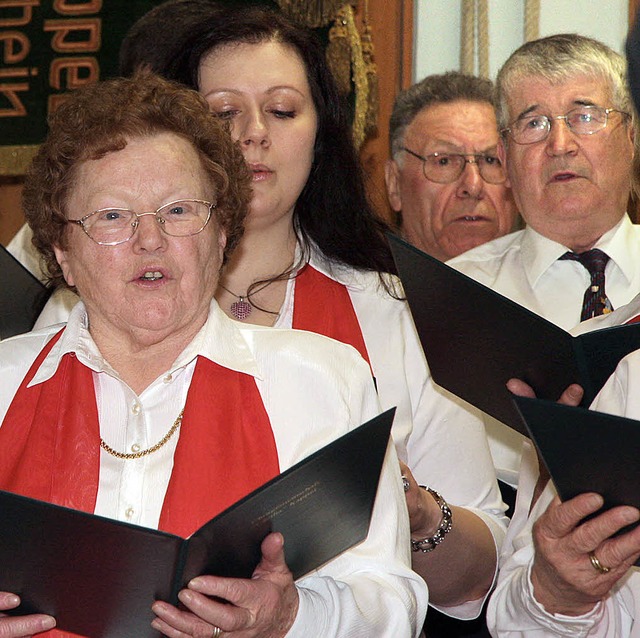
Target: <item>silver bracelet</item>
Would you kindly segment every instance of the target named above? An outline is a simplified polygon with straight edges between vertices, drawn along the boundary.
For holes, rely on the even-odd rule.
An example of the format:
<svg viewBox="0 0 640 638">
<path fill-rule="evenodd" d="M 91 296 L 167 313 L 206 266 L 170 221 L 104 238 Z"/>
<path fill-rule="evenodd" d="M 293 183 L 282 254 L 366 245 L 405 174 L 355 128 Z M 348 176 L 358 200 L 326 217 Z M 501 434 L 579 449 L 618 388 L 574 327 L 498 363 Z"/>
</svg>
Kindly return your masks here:
<svg viewBox="0 0 640 638">
<path fill-rule="evenodd" d="M 434 550 L 443 541 L 445 537 L 451 530 L 453 526 L 452 521 L 452 512 L 449 506 L 441 495 L 436 491 L 423 485 L 420 485 L 421 488 L 429 492 L 433 497 L 440 508 L 443 515 L 437 530 L 433 536 L 424 538 L 419 540 L 415 540 L 411 539 L 412 552 L 421 552 L 426 553 Z"/>
</svg>

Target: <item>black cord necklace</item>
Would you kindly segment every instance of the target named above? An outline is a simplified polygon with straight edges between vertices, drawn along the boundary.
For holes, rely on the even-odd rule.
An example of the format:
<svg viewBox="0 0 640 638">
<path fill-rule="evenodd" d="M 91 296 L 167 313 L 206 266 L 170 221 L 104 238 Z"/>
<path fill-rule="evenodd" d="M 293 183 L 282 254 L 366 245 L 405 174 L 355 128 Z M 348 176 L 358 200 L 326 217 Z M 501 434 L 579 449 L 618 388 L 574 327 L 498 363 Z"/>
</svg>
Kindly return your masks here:
<svg viewBox="0 0 640 638">
<path fill-rule="evenodd" d="M 261 287 L 253 291 L 245 293 L 245 295 L 238 295 L 230 290 L 222 284 L 218 282 L 218 286 L 236 298 L 237 296 L 237 301 L 234 301 L 230 306 L 230 312 L 236 319 L 242 321 L 248 318 L 251 314 L 255 306 L 251 301 L 251 296 L 260 292 L 276 281 L 278 279 L 272 279 L 267 282 Z"/>
</svg>

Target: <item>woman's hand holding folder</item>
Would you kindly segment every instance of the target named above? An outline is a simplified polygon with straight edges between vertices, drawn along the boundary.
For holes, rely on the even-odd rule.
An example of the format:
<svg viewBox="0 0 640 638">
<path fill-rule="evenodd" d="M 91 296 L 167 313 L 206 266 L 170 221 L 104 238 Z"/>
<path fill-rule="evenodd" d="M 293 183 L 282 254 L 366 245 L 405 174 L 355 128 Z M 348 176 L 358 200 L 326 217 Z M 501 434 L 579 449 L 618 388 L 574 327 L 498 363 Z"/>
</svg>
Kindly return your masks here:
<svg viewBox="0 0 640 638">
<path fill-rule="evenodd" d="M 55 619 L 50 616 L 42 614 L 36 614 L 12 617 L 2 614 L 3 611 L 8 611 L 19 606 L 20 602 L 19 597 L 14 594 L 6 592 L 0 592 L 0 638 L 28 638 L 33 635 L 49 630 L 55 627 L 56 623 Z"/>
</svg>

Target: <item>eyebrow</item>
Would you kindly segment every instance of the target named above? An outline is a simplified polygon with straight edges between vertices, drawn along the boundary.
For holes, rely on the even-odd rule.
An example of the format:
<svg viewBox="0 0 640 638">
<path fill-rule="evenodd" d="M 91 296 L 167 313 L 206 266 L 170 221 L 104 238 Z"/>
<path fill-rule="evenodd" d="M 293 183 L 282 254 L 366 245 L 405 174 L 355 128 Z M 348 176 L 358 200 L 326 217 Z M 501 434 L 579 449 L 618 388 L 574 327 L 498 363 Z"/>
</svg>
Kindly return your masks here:
<svg viewBox="0 0 640 638">
<path fill-rule="evenodd" d="M 292 85 L 280 85 L 271 87 L 265 91 L 268 96 L 281 90 L 294 92 L 299 95 L 304 99 L 311 99 L 311 94 L 307 95 Z M 234 95 L 241 96 L 245 94 L 245 92 L 237 89 L 221 87 L 213 89 L 204 95 L 205 98 L 215 94 L 226 93 L 230 93 Z"/>
<path fill-rule="evenodd" d="M 447 150 L 439 151 L 431 151 L 426 154 L 433 154 L 434 152 L 452 154 L 460 154 L 462 155 L 469 154 L 488 155 L 497 153 L 497 144 L 494 144 L 486 148 L 479 151 L 475 151 L 472 153 L 465 153 L 461 146 L 444 140 L 434 140 L 434 146 L 440 146 L 447 147 Z"/>
<path fill-rule="evenodd" d="M 598 104 L 596 102 L 590 99 L 575 99 L 572 103 L 574 106 L 574 108 L 578 106 L 595 106 Z M 533 112 L 540 110 L 540 104 L 534 104 L 519 114 L 516 120 L 519 120 L 527 116 Z"/>
</svg>

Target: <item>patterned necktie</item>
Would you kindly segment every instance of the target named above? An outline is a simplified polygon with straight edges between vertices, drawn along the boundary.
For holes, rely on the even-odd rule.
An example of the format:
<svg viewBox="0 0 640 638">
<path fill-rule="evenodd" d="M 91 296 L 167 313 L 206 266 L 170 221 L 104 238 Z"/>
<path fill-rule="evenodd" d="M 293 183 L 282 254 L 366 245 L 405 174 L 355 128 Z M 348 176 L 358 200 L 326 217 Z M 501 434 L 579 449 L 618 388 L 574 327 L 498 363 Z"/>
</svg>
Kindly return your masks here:
<svg viewBox="0 0 640 638">
<path fill-rule="evenodd" d="M 581 322 L 599 315 L 611 312 L 613 308 L 605 293 L 605 269 L 606 265 L 609 260 L 609 255 L 598 249 L 593 249 L 577 254 L 573 252 L 567 252 L 559 258 L 562 260 L 572 260 L 580 262 L 588 271 L 591 278 L 591 282 L 584 295 L 581 316 Z"/>
</svg>

